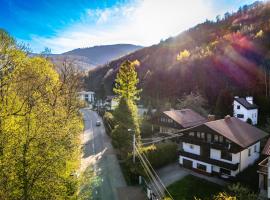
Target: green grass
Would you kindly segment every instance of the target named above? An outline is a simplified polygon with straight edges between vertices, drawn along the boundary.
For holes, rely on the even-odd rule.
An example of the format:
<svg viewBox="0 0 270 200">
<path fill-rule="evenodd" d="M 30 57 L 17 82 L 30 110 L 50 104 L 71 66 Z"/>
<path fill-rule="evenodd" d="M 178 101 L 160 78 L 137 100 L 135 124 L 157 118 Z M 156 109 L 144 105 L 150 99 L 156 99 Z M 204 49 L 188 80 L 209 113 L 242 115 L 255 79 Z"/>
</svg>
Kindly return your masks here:
<svg viewBox="0 0 270 200">
<path fill-rule="evenodd" d="M 213 195 L 215 195 L 224 190 L 225 189 L 221 186 L 216 184 L 194 176 L 190 175 L 189 175 L 178 181 L 172 184 L 167 188 L 168 190 L 171 194 L 174 199 L 175 200 L 192 200 L 196 197 L 200 199 L 205 200 L 212 199 Z"/>
</svg>

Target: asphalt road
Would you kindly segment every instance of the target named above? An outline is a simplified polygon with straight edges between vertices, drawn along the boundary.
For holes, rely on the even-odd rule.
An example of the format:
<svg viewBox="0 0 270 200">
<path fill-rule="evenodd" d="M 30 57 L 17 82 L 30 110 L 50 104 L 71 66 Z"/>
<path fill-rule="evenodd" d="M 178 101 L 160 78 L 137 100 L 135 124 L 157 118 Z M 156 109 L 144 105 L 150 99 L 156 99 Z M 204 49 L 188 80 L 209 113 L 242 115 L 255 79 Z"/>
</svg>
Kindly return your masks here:
<svg viewBox="0 0 270 200">
<path fill-rule="evenodd" d="M 83 151 L 81 162 L 81 171 L 83 171 L 90 165 L 94 166 L 94 169 L 100 178 L 100 185 L 95 191 L 94 199 L 107 200 L 118 200 L 118 194 L 119 188 L 123 188 L 127 187 L 126 183 L 121 170 L 116 156 L 109 137 L 106 135 L 102 120 L 97 113 L 88 109 L 82 109 L 81 112 L 83 113 L 84 121 L 84 131 L 82 135 Z M 96 126 L 96 120 L 102 121 L 100 126 Z"/>
</svg>

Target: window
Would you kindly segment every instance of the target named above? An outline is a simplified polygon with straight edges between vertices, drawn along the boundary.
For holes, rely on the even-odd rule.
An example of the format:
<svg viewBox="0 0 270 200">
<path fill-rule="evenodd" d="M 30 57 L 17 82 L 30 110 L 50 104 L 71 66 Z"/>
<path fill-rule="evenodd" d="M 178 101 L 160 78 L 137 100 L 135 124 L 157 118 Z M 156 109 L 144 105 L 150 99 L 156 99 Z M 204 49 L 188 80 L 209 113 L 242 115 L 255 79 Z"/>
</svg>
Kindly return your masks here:
<svg viewBox="0 0 270 200">
<path fill-rule="evenodd" d="M 244 118 L 244 115 L 242 114 L 237 114 L 237 118 L 241 118 L 239 119 Z"/>
<path fill-rule="evenodd" d="M 231 175 L 231 171 L 223 168 L 220 168 L 220 173 L 222 174 Z"/>
<path fill-rule="evenodd" d="M 223 136 L 219 136 L 219 142 L 222 143 L 223 141 Z"/>
<path fill-rule="evenodd" d="M 240 109 L 240 105 L 237 105 L 237 109 Z"/>
<path fill-rule="evenodd" d="M 200 132 L 197 132 L 197 138 L 200 138 Z"/>
<path fill-rule="evenodd" d="M 207 134 L 207 142 L 211 142 L 212 141 L 212 137 L 211 134 Z"/>
<path fill-rule="evenodd" d="M 230 140 L 226 139 L 226 143 L 230 144 L 232 142 Z"/>
<path fill-rule="evenodd" d="M 207 168 L 206 165 L 205 165 L 198 163 L 197 164 L 197 169 L 199 169 L 203 171 L 206 171 Z"/>
<path fill-rule="evenodd" d="M 190 145 L 190 149 L 194 149 L 194 147 L 191 143 Z"/>
<path fill-rule="evenodd" d="M 205 139 L 205 133 L 202 132 L 201 134 L 201 138 L 204 139 Z"/>
<path fill-rule="evenodd" d="M 194 136 L 194 132 L 189 132 L 189 136 L 195 137 Z"/>
<path fill-rule="evenodd" d="M 248 156 L 251 156 L 251 149 L 249 147 L 248 152 Z"/>
<path fill-rule="evenodd" d="M 217 142 L 218 142 L 218 138 L 219 139 L 218 135 L 214 135 L 214 141 Z"/>
<path fill-rule="evenodd" d="M 257 151 L 257 145 L 255 145 L 254 148 L 254 153 L 258 152 Z"/>
<path fill-rule="evenodd" d="M 221 159 L 223 159 L 227 160 L 232 161 L 232 154 L 226 151 L 221 151 Z"/>
</svg>

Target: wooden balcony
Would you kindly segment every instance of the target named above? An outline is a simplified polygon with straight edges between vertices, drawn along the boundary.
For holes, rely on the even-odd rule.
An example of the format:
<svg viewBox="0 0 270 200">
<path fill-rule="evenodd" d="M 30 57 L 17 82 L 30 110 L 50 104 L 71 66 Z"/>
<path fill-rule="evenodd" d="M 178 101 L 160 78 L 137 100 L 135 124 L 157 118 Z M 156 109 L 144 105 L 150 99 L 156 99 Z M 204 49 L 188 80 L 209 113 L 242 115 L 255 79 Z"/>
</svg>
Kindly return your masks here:
<svg viewBox="0 0 270 200">
<path fill-rule="evenodd" d="M 267 176 L 268 172 L 268 157 L 266 158 L 259 163 L 258 166 L 258 173 L 266 174 Z"/>
</svg>

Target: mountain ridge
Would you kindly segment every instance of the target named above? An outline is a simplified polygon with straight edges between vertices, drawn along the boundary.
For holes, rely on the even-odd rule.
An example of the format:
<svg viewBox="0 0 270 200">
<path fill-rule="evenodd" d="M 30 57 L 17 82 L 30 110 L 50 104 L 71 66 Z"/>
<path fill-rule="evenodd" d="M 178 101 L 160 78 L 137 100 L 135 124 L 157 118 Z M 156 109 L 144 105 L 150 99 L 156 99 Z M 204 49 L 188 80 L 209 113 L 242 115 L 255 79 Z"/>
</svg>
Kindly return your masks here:
<svg viewBox="0 0 270 200">
<path fill-rule="evenodd" d="M 72 61 L 74 65 L 81 71 L 86 71 L 91 70 L 98 66 L 103 65 L 113 60 L 117 59 L 121 57 L 129 54 L 133 52 L 142 48 L 144 48 L 142 46 L 130 44 L 113 44 L 109 45 L 102 45 L 90 47 L 83 48 L 79 48 L 68 51 L 61 54 L 49 54 L 48 57 L 55 63 L 60 63 L 64 60 Z"/>
</svg>

